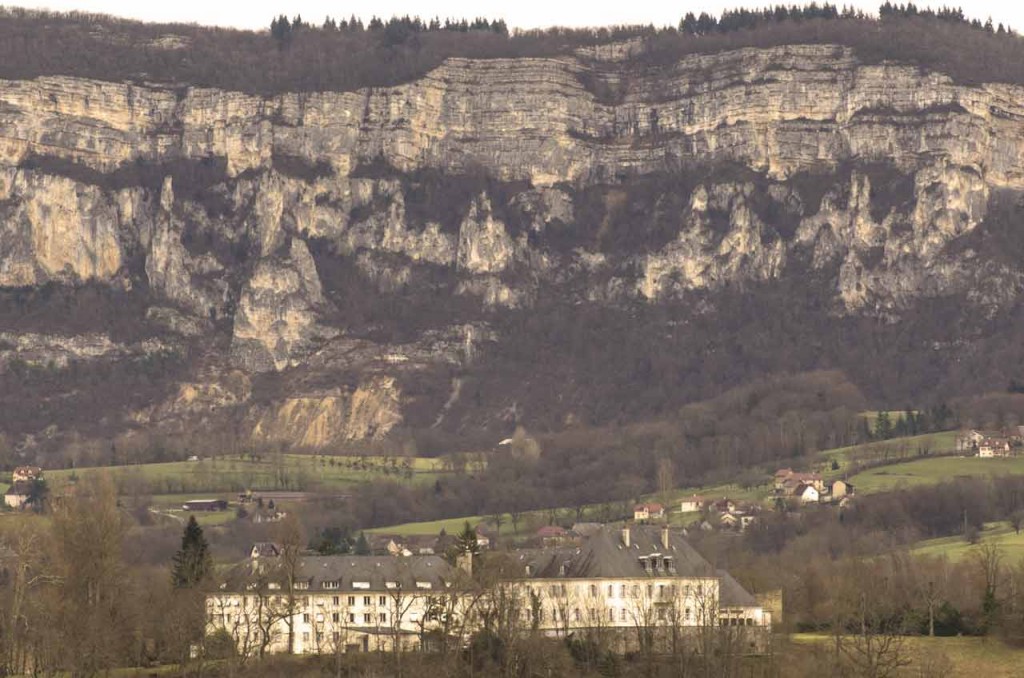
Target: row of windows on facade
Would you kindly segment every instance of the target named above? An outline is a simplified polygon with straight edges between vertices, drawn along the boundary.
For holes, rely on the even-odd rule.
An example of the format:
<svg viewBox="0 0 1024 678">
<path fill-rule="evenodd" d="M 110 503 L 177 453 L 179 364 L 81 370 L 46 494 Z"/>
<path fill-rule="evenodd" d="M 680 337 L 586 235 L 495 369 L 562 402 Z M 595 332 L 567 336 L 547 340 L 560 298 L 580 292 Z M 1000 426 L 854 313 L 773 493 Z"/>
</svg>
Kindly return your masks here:
<svg viewBox="0 0 1024 678">
<path fill-rule="evenodd" d="M 387 624 L 389 615 L 385 612 L 375 613 L 361 613 L 361 623 L 368 626 L 376 623 Z M 613 608 L 607 608 L 607 620 L 611 622 L 632 620 L 632 615 L 624 608 Z M 551 608 L 551 617 L 554 622 L 565 622 L 570 621 L 568 609 L 564 611 L 557 608 Z M 522 609 L 520 613 L 520 619 L 528 622 L 533 620 L 534 610 Z M 655 612 L 658 620 L 663 621 L 669 617 L 669 611 L 665 608 L 657 608 Z M 592 608 L 587 611 L 588 620 L 596 622 L 600 620 L 599 610 Z M 583 621 L 583 614 L 579 608 L 575 608 L 571 614 L 571 621 L 578 622 Z M 683 620 L 689 622 L 694 620 L 692 608 L 685 608 Z M 347 620 L 349 624 L 357 624 L 360 617 L 357 613 L 348 613 Z M 312 624 L 314 617 L 309 613 L 303 613 L 301 621 L 305 624 Z M 342 619 L 341 613 L 331 613 L 331 621 L 336 624 L 341 623 Z M 538 622 L 544 622 L 546 617 L 544 609 L 540 608 L 536 613 Z M 210 623 L 217 622 L 216 615 L 210 614 Z M 317 623 L 324 621 L 323 615 L 316 615 Z M 225 624 L 229 621 L 225 615 Z"/>
<path fill-rule="evenodd" d="M 361 597 L 361 603 L 363 607 L 373 606 L 373 596 L 367 595 L 365 596 L 347 596 L 347 606 L 352 607 L 357 606 L 357 602 Z M 247 596 L 241 596 L 228 603 L 229 606 L 232 601 L 235 607 L 241 606 L 246 607 L 249 602 Z M 388 605 L 391 599 L 385 595 L 377 596 L 377 606 L 383 606 Z M 271 601 L 273 604 L 280 605 L 285 603 L 284 596 L 274 596 Z M 341 596 L 333 596 L 331 602 L 334 607 L 339 607 L 341 604 Z M 304 603 L 308 606 L 313 605 L 313 599 L 306 598 Z M 257 598 L 254 597 L 254 605 Z M 323 601 L 319 603 L 323 606 Z"/>
<path fill-rule="evenodd" d="M 631 592 L 632 598 L 639 598 L 643 590 L 648 598 L 653 598 L 656 592 L 659 599 L 675 599 L 679 591 L 677 584 L 658 584 L 656 590 L 654 584 L 646 584 L 645 589 L 638 584 L 634 584 L 629 587 L 625 584 L 608 584 L 606 589 L 608 598 L 627 598 L 627 593 Z M 566 596 L 568 591 L 566 584 L 558 583 L 547 587 L 547 595 L 552 598 Z M 580 586 L 581 594 L 596 598 L 600 595 L 600 587 L 597 583 Z M 698 596 L 703 596 L 705 592 L 703 584 L 692 587 L 688 584 L 683 587 L 684 596 L 689 597 L 694 594 Z M 347 603 L 350 607 L 355 606 L 360 596 L 347 596 Z M 363 606 L 372 606 L 372 596 L 361 596 Z M 534 595 L 543 595 L 545 591 L 543 587 L 538 586 L 530 589 Z M 389 600 L 388 596 L 380 595 L 378 599 L 378 605 L 387 605 Z M 332 603 L 335 607 L 340 606 L 341 596 L 333 596 Z M 247 604 L 243 596 L 242 605 Z M 311 600 L 306 601 L 311 604 Z"/>
<path fill-rule="evenodd" d="M 385 611 L 376 613 L 348 613 L 346 617 L 348 624 L 369 626 L 388 623 L 389 615 Z M 228 612 L 222 615 L 212 612 L 207 616 L 210 624 L 222 623 L 226 627 L 231 626 L 232 618 Z M 335 612 L 330 614 L 331 623 L 342 624 L 342 613 Z M 313 624 L 314 616 L 309 613 L 302 613 L 302 622 L 308 625 Z M 429 622 L 439 618 L 436 613 L 428 612 L 423 617 Z M 409 621 L 419 621 L 419 613 L 412 612 L 409 616 Z M 315 618 L 317 624 L 325 622 L 325 615 L 317 614 Z"/>
<path fill-rule="evenodd" d="M 321 583 L 321 589 L 334 590 L 341 588 L 341 584 L 340 580 L 326 580 Z M 304 581 L 298 580 L 293 583 L 296 590 L 307 590 L 311 587 L 309 581 Z M 427 581 L 416 581 L 415 585 L 417 589 L 421 589 L 428 590 L 433 588 L 432 583 Z M 352 581 L 352 588 L 359 589 L 370 589 L 370 582 Z M 386 581 L 384 587 L 390 590 L 396 590 L 401 588 L 401 584 L 396 581 Z M 267 587 L 271 589 L 281 589 L 280 584 L 276 582 L 271 582 Z M 250 584 L 249 589 L 255 588 L 256 584 Z"/>
<path fill-rule="evenodd" d="M 628 621 L 631 617 L 627 617 L 628 613 L 626 608 L 613 608 L 607 608 L 608 621 Z M 551 609 L 551 617 L 553 621 L 569 621 L 569 610 L 563 611 L 556 607 Z M 523 608 L 520 612 L 520 618 L 524 621 L 532 621 L 535 611 Z M 668 618 L 669 612 L 668 608 L 656 608 L 656 615 L 659 620 L 664 620 Z M 572 621 L 581 621 L 583 617 L 580 608 L 575 608 L 572 612 Z M 685 608 L 683 620 L 688 621 L 694 621 L 692 608 Z M 599 619 L 599 609 L 592 609 L 587 610 L 590 619 L 595 620 Z M 544 609 L 540 608 L 536 612 L 538 622 L 544 622 L 546 617 Z M 362 615 L 364 624 L 373 624 L 373 616 L 370 612 Z M 387 613 L 378 613 L 377 621 L 387 623 Z M 348 613 L 348 623 L 356 623 L 357 613 Z M 311 614 L 305 613 L 302 621 L 307 624 L 313 623 Z M 332 613 L 331 618 L 332 622 L 339 623 L 341 619 L 339 613 Z M 322 622 L 321 615 L 317 615 L 317 620 Z"/>
<path fill-rule="evenodd" d="M 655 596 L 655 584 L 646 584 L 645 590 L 640 584 L 634 584 L 629 587 L 625 584 L 608 584 L 606 589 L 608 598 L 627 598 L 627 592 L 631 592 L 631 598 L 639 598 L 643 589 L 649 599 Z M 680 590 L 676 584 L 657 584 L 657 593 L 659 598 L 675 598 Z M 566 596 L 568 589 L 566 585 L 560 583 L 547 586 L 548 597 L 557 597 Z M 683 588 L 684 597 L 688 597 L 694 594 L 702 596 L 706 593 L 702 584 L 692 588 L 687 583 Z M 601 587 L 597 584 L 589 584 L 587 588 L 580 587 L 581 594 L 589 593 L 589 597 L 599 597 Z M 531 589 L 531 593 L 535 595 L 541 595 L 546 592 L 543 587 L 538 586 Z"/>
<path fill-rule="evenodd" d="M 607 621 L 612 622 L 634 621 L 635 614 L 646 617 L 650 610 L 628 610 L 624 608 L 608 607 L 607 612 Z M 584 621 L 582 612 L 580 608 L 574 608 L 570 615 L 570 611 L 554 607 L 550 611 L 552 622 L 577 622 Z M 663 622 L 673 616 L 669 608 L 664 607 L 652 608 L 658 620 Z M 601 621 L 602 617 L 599 607 L 586 610 L 587 621 L 596 622 Z M 531 610 L 523 609 L 520 614 L 521 621 L 532 621 L 535 613 Z M 536 612 L 536 620 L 540 623 L 546 621 L 546 614 L 544 608 L 539 608 Z M 685 608 L 683 618 L 686 623 L 694 620 L 693 609 Z"/>
<path fill-rule="evenodd" d="M 370 625 L 374 623 L 387 623 L 388 617 L 387 613 L 382 612 L 377 614 L 375 621 L 373 613 L 362 613 L 362 623 L 365 625 Z M 341 614 L 336 612 L 331 614 L 331 621 L 334 623 L 341 623 Z M 351 624 L 357 624 L 357 613 L 348 613 L 348 622 Z M 302 619 L 303 623 L 308 624 L 312 623 L 312 616 L 308 613 L 304 613 Z M 319 617 L 322 615 L 318 615 L 318 621 L 323 621 Z"/>
<path fill-rule="evenodd" d="M 328 590 L 340 588 L 340 581 L 322 581 L 321 587 Z M 293 587 L 297 590 L 309 590 L 309 581 L 296 581 Z M 369 582 L 352 582 L 353 588 L 362 589 L 367 589 L 371 586 Z M 553 593 L 557 589 L 564 596 L 566 584 L 553 584 L 550 588 Z M 416 588 L 426 590 L 432 589 L 432 583 L 417 581 Z M 390 590 L 400 590 L 399 582 L 385 582 L 385 587 Z M 590 591 L 592 596 L 598 596 L 598 585 L 590 584 Z M 638 597 L 640 590 L 640 585 L 633 585 L 633 595 Z M 626 584 L 619 585 L 621 592 L 619 597 L 625 597 Z M 269 588 L 277 590 L 281 588 L 278 583 L 270 583 Z M 608 596 L 613 597 L 612 589 L 614 585 L 608 584 Z M 652 585 L 647 584 L 648 595 L 651 595 Z M 690 585 L 685 586 L 687 596 L 690 592 Z M 675 594 L 676 584 L 671 586 L 673 596 Z M 249 589 L 255 588 L 256 584 L 249 584 Z M 664 589 L 666 585 L 660 584 L 659 588 Z M 698 589 L 703 588 L 698 585 Z"/>
<path fill-rule="evenodd" d="M 720 625 L 724 627 L 727 626 L 755 626 L 755 619 L 747 617 L 749 618 L 724 618 L 720 620 Z"/>
</svg>

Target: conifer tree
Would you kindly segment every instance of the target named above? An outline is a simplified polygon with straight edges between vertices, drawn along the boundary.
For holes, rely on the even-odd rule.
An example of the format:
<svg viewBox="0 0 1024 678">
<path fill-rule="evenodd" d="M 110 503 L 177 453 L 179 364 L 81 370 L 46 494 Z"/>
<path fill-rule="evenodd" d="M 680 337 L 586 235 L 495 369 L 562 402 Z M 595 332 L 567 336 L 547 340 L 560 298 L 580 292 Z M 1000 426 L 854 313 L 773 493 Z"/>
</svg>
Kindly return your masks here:
<svg viewBox="0 0 1024 678">
<path fill-rule="evenodd" d="M 355 555 L 371 555 L 371 550 L 369 544 L 364 532 L 360 532 L 359 536 L 356 542 L 354 549 Z"/>
<path fill-rule="evenodd" d="M 212 571 L 212 558 L 207 541 L 194 516 L 190 516 L 182 537 L 181 547 L 174 556 L 173 561 L 172 578 L 175 588 L 191 588 L 200 583 Z"/>
<path fill-rule="evenodd" d="M 471 526 L 469 521 L 465 521 L 463 529 L 457 538 L 457 546 L 460 553 L 467 553 L 475 555 L 480 552 L 477 533 Z"/>
</svg>

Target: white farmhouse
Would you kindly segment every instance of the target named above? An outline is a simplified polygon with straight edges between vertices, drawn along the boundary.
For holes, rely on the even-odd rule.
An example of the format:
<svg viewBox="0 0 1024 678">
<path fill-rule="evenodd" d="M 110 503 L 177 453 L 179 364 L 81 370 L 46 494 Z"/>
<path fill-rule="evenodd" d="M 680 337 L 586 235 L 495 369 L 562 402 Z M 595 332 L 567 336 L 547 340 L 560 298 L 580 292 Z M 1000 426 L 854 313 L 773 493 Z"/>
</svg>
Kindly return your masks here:
<svg viewBox="0 0 1024 678">
<path fill-rule="evenodd" d="M 995 438 L 985 438 L 977 444 L 978 457 L 983 458 L 1005 457 L 1010 456 L 1011 450 L 1011 446 L 1010 441 L 1005 438 L 997 437 Z"/>
<path fill-rule="evenodd" d="M 692 495 L 692 496 L 682 499 L 680 503 L 680 512 L 684 513 L 701 511 L 707 502 L 707 501 L 704 497 L 697 495 Z"/>
<path fill-rule="evenodd" d="M 815 503 L 819 502 L 821 497 L 819 491 L 814 485 L 806 484 L 802 484 L 794 490 L 793 495 L 798 498 L 801 503 Z"/>
</svg>

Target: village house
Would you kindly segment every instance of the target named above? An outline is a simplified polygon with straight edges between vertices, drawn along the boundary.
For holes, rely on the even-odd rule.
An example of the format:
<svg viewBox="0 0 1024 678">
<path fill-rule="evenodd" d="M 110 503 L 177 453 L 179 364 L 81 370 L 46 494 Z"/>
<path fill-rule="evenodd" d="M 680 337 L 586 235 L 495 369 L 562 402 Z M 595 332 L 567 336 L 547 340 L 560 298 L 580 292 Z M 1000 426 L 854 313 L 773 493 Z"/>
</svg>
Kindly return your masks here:
<svg viewBox="0 0 1024 678">
<path fill-rule="evenodd" d="M 257 542 L 253 544 L 250 553 L 250 558 L 254 560 L 261 558 L 278 558 L 281 554 L 281 546 L 272 542 Z"/>
<path fill-rule="evenodd" d="M 956 450 L 963 454 L 971 454 L 987 458 L 1005 456 L 1024 444 L 1024 426 L 1004 430 L 989 430 L 973 429 L 963 432 L 956 437 Z"/>
<path fill-rule="evenodd" d="M 482 523 L 478 523 L 474 528 L 476 536 L 477 546 L 481 549 L 487 549 L 491 548 L 493 542 L 495 542 L 499 532 L 489 524 Z"/>
<path fill-rule="evenodd" d="M 569 540 L 569 535 L 568 531 L 561 527 L 556 525 L 548 525 L 538 529 L 535 534 L 539 541 L 546 546 L 554 546 L 564 543 Z"/>
<path fill-rule="evenodd" d="M 4 502 L 6 507 L 16 509 L 22 509 L 29 503 L 37 489 L 36 484 L 43 480 L 43 472 L 40 467 L 32 466 L 22 466 L 14 469 L 12 473 L 12 483 L 4 495 Z"/>
<path fill-rule="evenodd" d="M 956 439 L 956 451 L 965 454 L 974 454 L 977 450 L 977 444 L 986 437 L 980 430 L 968 430 L 960 433 Z"/>
<path fill-rule="evenodd" d="M 829 498 L 833 501 L 838 501 L 844 498 L 844 497 L 853 496 L 855 490 L 854 485 L 844 480 L 837 480 L 827 485 L 827 493 Z"/>
<path fill-rule="evenodd" d="M 1010 442 L 1007 438 L 999 437 L 983 438 L 977 445 L 977 456 L 981 458 L 1008 457 L 1011 453 L 1011 446 Z"/>
<path fill-rule="evenodd" d="M 712 508 L 719 513 L 731 513 L 737 510 L 737 504 L 733 501 L 727 498 L 715 501 L 712 505 Z"/>
<path fill-rule="evenodd" d="M 737 508 L 733 511 L 721 514 L 719 520 L 720 527 L 724 529 L 732 529 L 741 532 L 745 530 L 751 525 L 756 522 L 758 518 L 756 514 L 760 508 L 750 505 L 746 505 Z"/>
<path fill-rule="evenodd" d="M 561 637 L 588 630 L 608 631 L 620 650 L 636 648 L 640 628 L 657 643 L 667 643 L 672 634 L 692 639 L 700 629 L 741 626 L 750 651 L 758 651 L 771 626 L 772 615 L 724 571 L 716 570 L 675 530 L 633 526 L 619 530 L 603 527 L 577 545 L 513 551 L 506 556 L 520 572 L 482 591 L 472 581 L 472 560 L 460 557 L 461 567 L 453 567 L 437 556 L 314 556 L 299 559 L 289 592 L 287 570 L 242 564 L 217 591 L 207 596 L 208 632 L 227 631 L 244 657 L 269 652 L 323 653 L 422 649 L 438 634 L 472 633 L 484 618 L 513 619 L 548 636 Z"/>
<path fill-rule="evenodd" d="M 5 507 L 16 509 L 22 509 L 29 501 L 32 491 L 32 483 L 22 481 L 13 483 L 8 489 L 4 496 Z"/>
<path fill-rule="evenodd" d="M 25 482 L 30 482 L 43 479 L 43 470 L 37 466 L 21 466 L 15 468 L 12 472 L 12 483 Z"/>
<path fill-rule="evenodd" d="M 821 501 L 821 495 L 819 491 L 815 486 L 801 483 L 793 492 L 792 496 L 798 499 L 802 504 L 817 503 Z"/>
<path fill-rule="evenodd" d="M 403 551 L 403 555 L 430 555 L 441 554 L 437 547 L 437 537 L 433 535 L 408 535 L 404 537 L 405 547 Z"/>
<path fill-rule="evenodd" d="M 434 555 L 437 551 L 438 536 L 429 535 L 397 535 L 373 534 L 368 537 L 370 549 L 374 555 L 388 555 L 408 557 L 415 555 Z"/>
<path fill-rule="evenodd" d="M 646 521 L 654 519 L 659 519 L 664 517 L 664 509 L 662 505 L 657 503 L 646 503 L 634 506 L 634 521 Z"/>
<path fill-rule="evenodd" d="M 680 503 L 680 512 L 684 513 L 701 511 L 704 507 L 707 501 L 704 497 L 697 495 L 693 495 L 689 497 L 682 499 Z"/>
<path fill-rule="evenodd" d="M 251 515 L 251 522 L 258 524 L 267 523 L 274 523 L 282 521 L 287 515 L 287 512 L 280 511 L 276 508 L 256 508 Z"/>
<path fill-rule="evenodd" d="M 813 473 L 795 472 L 789 468 L 777 470 L 774 476 L 774 486 L 777 493 L 788 495 L 793 495 L 796 488 L 800 485 L 809 485 L 814 487 L 819 493 L 824 491 L 825 484 L 820 473 Z"/>
</svg>

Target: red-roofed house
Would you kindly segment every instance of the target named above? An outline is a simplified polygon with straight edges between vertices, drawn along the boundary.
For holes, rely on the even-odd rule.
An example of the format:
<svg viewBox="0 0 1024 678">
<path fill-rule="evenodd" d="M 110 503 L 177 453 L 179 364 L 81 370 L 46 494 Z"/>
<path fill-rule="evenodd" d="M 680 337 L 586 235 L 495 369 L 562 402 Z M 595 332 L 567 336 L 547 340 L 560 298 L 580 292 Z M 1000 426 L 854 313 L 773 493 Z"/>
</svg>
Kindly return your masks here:
<svg viewBox="0 0 1024 678">
<path fill-rule="evenodd" d="M 43 472 L 41 468 L 36 466 L 21 466 L 14 469 L 12 473 L 12 483 L 25 482 L 29 482 L 41 479 Z"/>
<path fill-rule="evenodd" d="M 539 528 L 536 532 L 536 536 L 547 546 L 554 546 L 566 540 L 568 536 L 568 531 L 558 525 L 550 525 Z"/>
<path fill-rule="evenodd" d="M 646 503 L 634 506 L 634 520 L 639 521 L 643 521 L 660 518 L 664 516 L 664 509 L 662 505 L 657 503 Z"/>
<path fill-rule="evenodd" d="M 1011 449 L 1010 440 L 1000 437 L 985 438 L 977 445 L 978 453 L 978 457 L 984 458 L 988 458 L 1010 456 Z"/>
<path fill-rule="evenodd" d="M 791 494 L 796 487 L 801 484 L 810 485 L 820 492 L 824 490 L 824 482 L 820 474 L 816 473 L 795 472 L 791 468 L 781 469 L 775 473 L 774 480 L 775 490 L 787 494 Z"/>
</svg>

